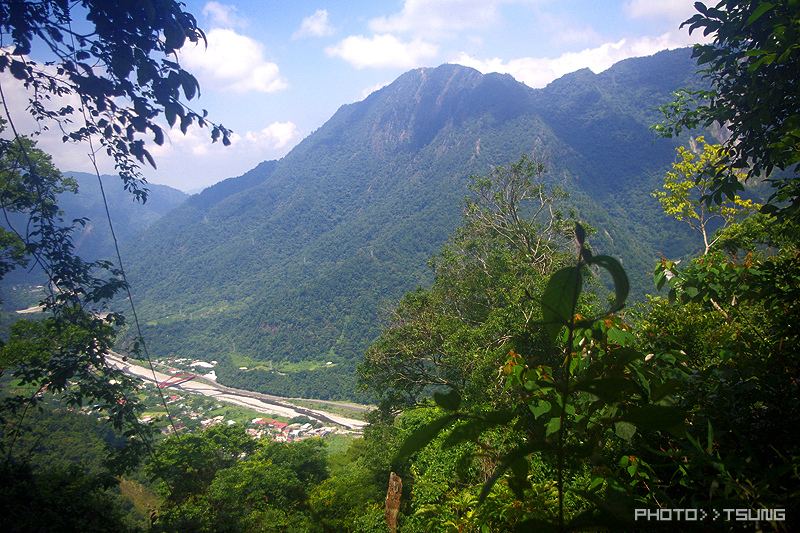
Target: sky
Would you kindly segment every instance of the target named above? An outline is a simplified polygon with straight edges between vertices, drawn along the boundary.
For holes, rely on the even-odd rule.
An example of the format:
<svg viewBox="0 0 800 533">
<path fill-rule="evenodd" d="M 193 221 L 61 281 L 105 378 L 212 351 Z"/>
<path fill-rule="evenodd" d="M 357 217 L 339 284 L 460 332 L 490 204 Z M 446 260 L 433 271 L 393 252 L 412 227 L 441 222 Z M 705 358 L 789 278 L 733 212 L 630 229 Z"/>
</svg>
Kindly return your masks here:
<svg viewBox="0 0 800 533">
<path fill-rule="evenodd" d="M 170 131 L 164 146 L 149 145 L 158 168 L 142 167 L 146 180 L 193 192 L 230 177 L 239 176 L 265 160 L 281 158 L 303 139 L 321 126 L 343 105 L 359 101 L 409 70 L 449 63 L 463 64 L 481 71 L 507 73 L 533 88 L 541 88 L 560 76 L 587 67 L 598 74 L 624 58 L 651 55 L 661 50 L 689 46 L 703 37 L 678 27 L 694 13 L 693 0 L 340 0 L 279 2 L 275 0 L 183 0 L 206 34 L 208 47 L 189 45 L 180 52 L 179 63 L 198 78 L 202 95 L 189 104 L 196 110 L 207 110 L 212 121 L 233 130 L 232 147 L 211 143 L 208 129 L 191 128 L 186 136 L 178 130 Z M 84 146 L 64 145 L 56 134 L 46 133 L 37 137 L 39 147 L 50 153 L 61 171 L 93 171 Z M 11 109 L 24 107 L 24 93 L 5 90 Z M 101 161 L 100 172 L 113 173 L 113 162 Z M 0 81 L 6 87 L 7 73 Z"/>
</svg>

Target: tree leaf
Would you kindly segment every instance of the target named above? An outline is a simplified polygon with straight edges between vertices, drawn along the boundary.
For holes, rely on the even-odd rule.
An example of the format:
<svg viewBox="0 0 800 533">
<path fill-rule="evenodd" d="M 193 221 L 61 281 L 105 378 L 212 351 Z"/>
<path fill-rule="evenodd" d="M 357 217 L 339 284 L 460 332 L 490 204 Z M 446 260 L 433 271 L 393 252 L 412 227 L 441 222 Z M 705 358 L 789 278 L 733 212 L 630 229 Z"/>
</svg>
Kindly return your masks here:
<svg viewBox="0 0 800 533">
<path fill-rule="evenodd" d="M 542 415 L 550 411 L 552 407 L 552 405 L 549 401 L 545 400 L 539 400 L 534 403 L 530 404 L 529 407 L 530 411 L 534 414 L 535 418 L 538 418 Z"/>
<path fill-rule="evenodd" d="M 555 272 L 550 278 L 541 299 L 542 315 L 549 335 L 554 342 L 557 338 L 562 327 L 571 323 L 576 302 L 582 287 L 582 275 L 578 267 L 565 267 Z"/>
<path fill-rule="evenodd" d="M 685 412 L 679 408 L 659 405 L 646 405 L 635 409 L 625 414 L 622 418 L 625 421 L 631 422 L 636 425 L 639 429 L 648 430 L 666 430 L 683 424 L 687 416 Z"/>
<path fill-rule="evenodd" d="M 610 403 L 619 401 L 623 396 L 628 395 L 637 389 L 636 385 L 630 379 L 622 377 L 608 377 L 591 380 L 577 384 L 574 390 L 585 391 L 591 393 L 600 398 L 603 402 Z"/>
<path fill-rule="evenodd" d="M 577 223 L 575 225 L 575 232 L 576 238 L 579 244 L 579 245 L 583 246 L 585 242 L 586 233 L 585 230 L 581 224 Z"/>
<path fill-rule="evenodd" d="M 614 425 L 615 434 L 621 438 L 625 440 L 630 440 L 634 435 L 636 431 L 636 426 L 629 422 L 620 421 L 622 422 L 616 422 Z"/>
<path fill-rule="evenodd" d="M 767 2 L 760 5 L 747 20 L 744 26 L 745 27 L 749 26 L 759 18 L 767 11 L 774 8 L 774 4 Z"/>
<path fill-rule="evenodd" d="M 613 279 L 615 286 L 615 301 L 609 309 L 609 313 L 613 313 L 621 309 L 624 305 L 629 293 L 630 287 L 629 281 L 624 269 L 617 259 L 607 255 L 598 255 L 591 258 L 587 263 L 599 265 L 610 273 Z"/>
<path fill-rule="evenodd" d="M 457 411 L 461 402 L 461 397 L 459 392 L 455 389 L 451 389 L 449 392 L 444 394 L 439 392 L 433 392 L 433 398 L 436 404 L 444 409 L 451 411 Z"/>
<path fill-rule="evenodd" d="M 460 417 L 459 415 L 453 414 L 435 420 L 417 429 L 406 438 L 397 455 L 397 459 L 405 458 L 417 452 L 429 444 L 443 429 L 447 427 Z"/>
</svg>

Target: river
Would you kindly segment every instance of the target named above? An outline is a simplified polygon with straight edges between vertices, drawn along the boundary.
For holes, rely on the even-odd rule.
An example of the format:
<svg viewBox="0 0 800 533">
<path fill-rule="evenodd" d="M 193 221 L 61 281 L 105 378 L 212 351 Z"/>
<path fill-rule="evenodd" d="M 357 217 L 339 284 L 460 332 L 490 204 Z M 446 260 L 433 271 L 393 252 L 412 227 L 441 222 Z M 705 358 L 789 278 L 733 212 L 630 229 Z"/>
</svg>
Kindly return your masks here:
<svg viewBox="0 0 800 533">
<path fill-rule="evenodd" d="M 201 394 L 222 401 L 250 408 L 260 413 L 277 415 L 290 418 L 302 415 L 327 423 L 337 424 L 348 429 L 360 431 L 368 424 L 364 421 L 349 418 L 329 412 L 304 408 L 292 404 L 282 398 L 228 387 L 205 380 L 191 380 L 169 387 L 192 393 Z M 113 352 L 105 357 L 110 365 L 149 382 L 162 382 L 168 379 L 170 375 L 155 371 L 155 379 L 152 371 L 123 360 L 121 355 Z"/>
</svg>

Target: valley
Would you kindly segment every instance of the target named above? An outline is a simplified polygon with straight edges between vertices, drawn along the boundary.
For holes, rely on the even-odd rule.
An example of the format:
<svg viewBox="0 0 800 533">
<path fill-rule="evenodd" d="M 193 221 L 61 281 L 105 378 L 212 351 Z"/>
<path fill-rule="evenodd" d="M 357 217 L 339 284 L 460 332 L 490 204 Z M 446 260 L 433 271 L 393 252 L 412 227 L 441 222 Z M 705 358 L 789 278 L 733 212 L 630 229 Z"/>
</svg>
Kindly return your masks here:
<svg viewBox="0 0 800 533">
<path fill-rule="evenodd" d="M 259 413 L 282 416 L 288 418 L 307 416 L 325 423 L 331 423 L 341 426 L 346 429 L 360 430 L 365 426 L 366 422 L 319 410 L 307 409 L 291 403 L 291 399 L 282 398 L 254 393 L 222 386 L 210 380 L 199 377 L 192 380 L 171 386 L 168 388 L 206 396 L 218 401 L 247 407 Z M 111 352 L 106 358 L 112 366 L 150 383 L 162 383 L 169 379 L 172 374 L 167 374 L 157 371 L 153 371 L 125 360 L 121 355 Z M 347 409 L 357 411 L 366 411 L 368 407 L 345 405 Z"/>
<path fill-rule="evenodd" d="M 651 193 L 674 158 L 675 140 L 656 139 L 649 127 L 658 120 L 656 108 L 668 101 L 676 88 L 700 83 L 688 49 L 622 61 L 601 75 L 585 70 L 566 75 L 542 89 L 531 89 L 506 75 L 486 74 L 456 64 L 410 71 L 362 101 L 342 106 L 332 118 L 279 161 L 266 161 L 241 176 L 225 180 L 184 201 L 123 245 L 127 271 L 144 324 L 143 332 L 156 358 L 192 356 L 207 361 L 216 360 L 219 384 L 271 395 L 369 403 L 373 400 L 359 388 L 356 369 L 385 324 L 386 314 L 407 291 L 430 285 L 433 278 L 428 264 L 460 223 L 470 175 L 482 176 L 498 165 L 506 165 L 525 154 L 535 154 L 546 162 L 545 186 L 561 188 L 570 195 L 554 207 L 597 229 L 593 244 L 620 258 L 630 275 L 633 297 L 641 302 L 652 291 L 652 269 L 660 254 L 679 260 L 698 248 L 689 230 L 665 216 Z"/>
</svg>

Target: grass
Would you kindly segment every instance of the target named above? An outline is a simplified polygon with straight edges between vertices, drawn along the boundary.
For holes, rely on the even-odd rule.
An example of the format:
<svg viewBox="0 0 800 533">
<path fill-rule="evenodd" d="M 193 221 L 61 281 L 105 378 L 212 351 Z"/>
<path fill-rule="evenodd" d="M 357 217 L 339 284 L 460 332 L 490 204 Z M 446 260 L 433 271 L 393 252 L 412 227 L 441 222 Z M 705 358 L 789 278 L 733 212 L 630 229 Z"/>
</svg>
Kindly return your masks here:
<svg viewBox="0 0 800 533">
<path fill-rule="evenodd" d="M 327 367 L 327 360 L 311 360 L 295 362 L 274 362 L 257 360 L 240 353 L 235 352 L 231 354 L 232 364 L 238 368 L 245 367 L 249 370 L 258 369 L 262 369 L 266 371 L 276 371 L 286 373 L 294 373 L 304 371 L 312 371 L 319 368 Z"/>
<path fill-rule="evenodd" d="M 325 439 L 327 444 L 327 454 L 330 455 L 344 454 L 350 446 L 354 440 L 360 437 L 350 434 L 334 434 Z"/>
<path fill-rule="evenodd" d="M 364 420 L 368 411 L 364 411 L 356 408 L 349 408 L 339 405 L 333 405 L 326 403 L 316 402 L 312 400 L 301 400 L 291 399 L 291 403 L 305 408 L 322 411 L 338 415 L 357 420 Z"/>
</svg>

